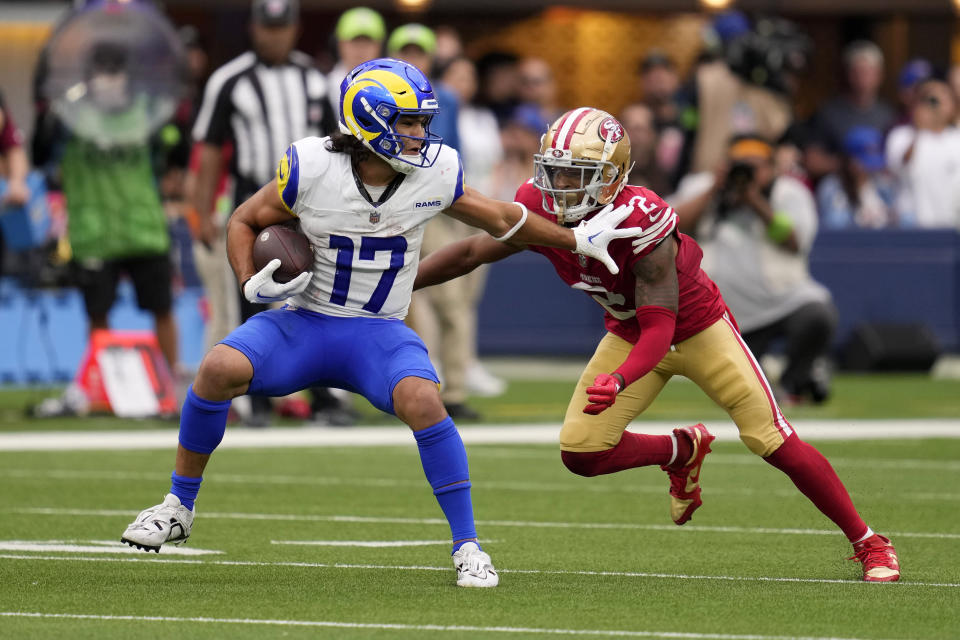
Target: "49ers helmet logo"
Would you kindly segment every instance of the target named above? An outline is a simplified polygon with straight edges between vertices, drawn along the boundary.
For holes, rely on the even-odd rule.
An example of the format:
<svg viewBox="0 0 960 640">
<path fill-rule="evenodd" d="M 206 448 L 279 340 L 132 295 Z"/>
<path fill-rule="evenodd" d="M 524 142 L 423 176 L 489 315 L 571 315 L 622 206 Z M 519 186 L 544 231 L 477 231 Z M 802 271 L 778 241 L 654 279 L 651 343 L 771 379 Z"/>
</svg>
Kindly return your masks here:
<svg viewBox="0 0 960 640">
<path fill-rule="evenodd" d="M 617 120 L 612 117 L 608 117 L 601 121 L 599 128 L 599 134 L 602 139 L 609 142 L 619 142 L 624 136 L 624 131 L 622 126 Z"/>
</svg>

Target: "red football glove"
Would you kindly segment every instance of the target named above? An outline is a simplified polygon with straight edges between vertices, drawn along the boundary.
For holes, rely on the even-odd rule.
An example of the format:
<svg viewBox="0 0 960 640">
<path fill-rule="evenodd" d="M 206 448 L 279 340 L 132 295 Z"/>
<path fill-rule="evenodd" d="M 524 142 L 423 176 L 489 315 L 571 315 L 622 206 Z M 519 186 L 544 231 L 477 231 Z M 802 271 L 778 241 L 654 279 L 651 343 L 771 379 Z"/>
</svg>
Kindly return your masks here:
<svg viewBox="0 0 960 640">
<path fill-rule="evenodd" d="M 600 374 L 595 377 L 593 386 L 587 388 L 586 391 L 590 403 L 582 411 L 587 414 L 596 415 L 614 404 L 616 396 L 621 387 L 620 381 L 616 376 L 609 374 Z"/>
</svg>

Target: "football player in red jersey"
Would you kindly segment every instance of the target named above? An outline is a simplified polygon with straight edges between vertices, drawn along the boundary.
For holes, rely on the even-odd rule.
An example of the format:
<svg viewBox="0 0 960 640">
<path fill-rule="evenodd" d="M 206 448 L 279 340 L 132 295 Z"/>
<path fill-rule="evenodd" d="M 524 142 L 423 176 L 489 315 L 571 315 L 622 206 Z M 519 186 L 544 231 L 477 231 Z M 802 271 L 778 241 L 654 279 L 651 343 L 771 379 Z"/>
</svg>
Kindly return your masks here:
<svg viewBox="0 0 960 640">
<path fill-rule="evenodd" d="M 516 199 L 538 215 L 572 226 L 607 205 L 633 205 L 633 212 L 621 225 L 646 229 L 638 238 L 613 241 L 608 249 L 621 268 L 614 276 L 599 263 L 564 250 L 474 236 L 435 252 L 420 264 L 415 289 L 443 282 L 528 248 L 547 257 L 565 283 L 588 294 L 605 309 L 606 334 L 582 374 L 566 412 L 560 436 L 562 462 L 570 471 L 587 477 L 657 464 L 670 476 L 671 518 L 681 526 L 701 504 L 700 470 L 714 438 L 702 424 L 675 429 L 672 435 L 660 436 L 626 432 L 627 425 L 648 407 L 671 377 L 680 374 L 692 380 L 732 417 L 747 448 L 786 474 L 806 497 L 841 529 L 854 546 L 854 557 L 863 564 L 864 581 L 888 582 L 900 579 L 896 552 L 889 540 L 873 532 L 859 516 L 845 488 L 828 461 L 812 446 L 801 440 L 780 410 L 767 380 L 743 339 L 714 282 L 699 268 L 703 252 L 693 239 L 677 231 L 677 214 L 653 191 L 626 183 L 630 168 L 630 140 L 619 122 L 604 111 L 583 107 L 564 114 L 550 127 L 535 158 L 536 176 L 518 189 Z"/>
</svg>

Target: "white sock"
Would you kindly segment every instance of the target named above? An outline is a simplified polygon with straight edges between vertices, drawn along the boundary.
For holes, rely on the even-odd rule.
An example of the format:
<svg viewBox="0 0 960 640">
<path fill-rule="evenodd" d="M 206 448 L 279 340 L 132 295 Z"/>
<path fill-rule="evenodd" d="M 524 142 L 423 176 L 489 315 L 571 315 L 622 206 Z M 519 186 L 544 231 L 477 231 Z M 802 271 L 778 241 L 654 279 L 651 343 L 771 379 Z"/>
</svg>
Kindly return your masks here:
<svg viewBox="0 0 960 640">
<path fill-rule="evenodd" d="M 872 529 L 868 527 L 867 532 L 859 539 L 855 541 L 854 540 L 854 544 L 861 542 L 869 538 L 874 535 L 875 535 L 875 533 Z"/>
<path fill-rule="evenodd" d="M 671 434 L 672 450 L 672 454 L 667 466 L 673 465 L 676 460 L 678 451 L 678 446 L 677 437 L 675 434 Z"/>
</svg>

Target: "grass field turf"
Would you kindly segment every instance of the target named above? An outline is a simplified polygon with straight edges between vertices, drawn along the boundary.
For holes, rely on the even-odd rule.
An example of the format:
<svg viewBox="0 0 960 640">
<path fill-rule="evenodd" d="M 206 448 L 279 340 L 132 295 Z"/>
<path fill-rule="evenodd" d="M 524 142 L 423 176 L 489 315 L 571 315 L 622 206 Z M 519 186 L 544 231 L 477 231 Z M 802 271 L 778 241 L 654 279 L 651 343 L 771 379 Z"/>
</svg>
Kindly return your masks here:
<svg viewBox="0 0 960 640">
<path fill-rule="evenodd" d="M 167 634 L 183 638 L 401 638 L 604 637 L 733 638 L 743 637 L 954 638 L 960 621 L 960 518 L 957 514 L 960 440 L 821 442 L 870 525 L 893 537 L 905 569 L 901 584 L 863 585 L 845 539 L 778 473 L 733 441 L 717 442 L 704 470 L 704 506 L 689 525 L 675 528 L 667 516 L 666 477 L 656 468 L 586 480 L 564 471 L 552 446 L 469 446 L 479 531 L 501 572 L 501 587 L 484 591 L 457 589 L 446 544 L 376 548 L 275 544 L 270 541 L 445 541 L 450 533 L 424 481 L 412 440 L 408 447 L 223 450 L 216 454 L 205 482 L 193 537 L 182 549 L 224 551 L 219 555 L 145 554 L 114 545 L 110 553 L 9 550 L 9 540 L 117 544 L 120 532 L 140 508 L 156 503 L 167 488 L 171 451 L 69 452 L 0 452 L 0 571 L 0 615 L 0 638 L 107 638 Z M 957 417 L 960 413 L 960 384 L 916 375 L 840 376 L 836 379 L 834 400 L 823 406 L 787 409 L 790 419 Z M 490 422 L 560 421 L 572 381 L 513 381 L 505 397 L 472 401 Z M 0 431 L 171 428 L 170 421 L 126 421 L 103 417 L 24 421 L 22 407 L 50 392 L 0 392 Z M 670 383 L 644 417 L 683 423 L 724 417 L 693 384 Z M 364 423 L 395 424 L 393 420 L 360 403 Z"/>
<path fill-rule="evenodd" d="M 904 568 L 902 583 L 881 585 L 861 583 L 846 540 L 781 475 L 733 441 L 717 442 L 703 470 L 704 504 L 689 525 L 676 528 L 668 518 L 665 474 L 653 468 L 587 480 L 564 471 L 553 446 L 469 446 L 479 532 L 501 573 L 501 586 L 492 590 L 457 589 L 447 544 L 380 548 L 276 544 L 272 541 L 445 541 L 450 533 L 422 476 L 415 446 L 311 449 L 222 450 L 212 460 L 199 502 L 194 534 L 184 549 L 223 551 L 220 555 L 188 556 L 126 552 L 118 544 L 111 553 L 0 550 L 0 612 L 95 616 L 91 618 L 1 616 L 0 638 L 119 638 L 164 635 L 185 638 L 347 638 L 654 637 L 683 638 L 956 638 L 960 601 L 960 517 L 957 513 L 960 440 L 821 442 L 870 525 L 894 539 Z M 171 451 L 88 452 L 0 452 L 0 541 L 114 541 L 139 509 L 157 502 L 168 485 Z"/>
</svg>

